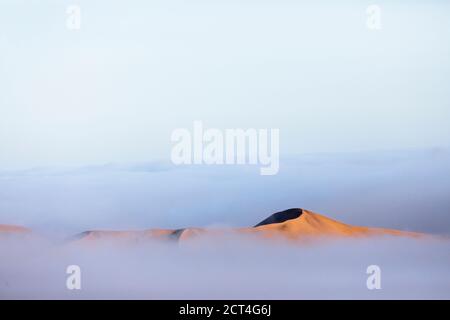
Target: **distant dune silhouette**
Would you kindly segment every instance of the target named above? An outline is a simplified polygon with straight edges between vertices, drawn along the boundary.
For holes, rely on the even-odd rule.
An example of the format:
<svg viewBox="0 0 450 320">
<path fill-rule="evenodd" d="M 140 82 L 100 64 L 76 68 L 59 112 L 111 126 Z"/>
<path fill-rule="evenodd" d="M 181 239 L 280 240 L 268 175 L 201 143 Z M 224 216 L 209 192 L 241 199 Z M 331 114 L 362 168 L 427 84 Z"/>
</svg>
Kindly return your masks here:
<svg viewBox="0 0 450 320">
<path fill-rule="evenodd" d="M 0 224 L 0 234 L 26 234 L 31 233 L 31 230 L 27 228 L 21 226 L 9 225 Z"/>
</svg>

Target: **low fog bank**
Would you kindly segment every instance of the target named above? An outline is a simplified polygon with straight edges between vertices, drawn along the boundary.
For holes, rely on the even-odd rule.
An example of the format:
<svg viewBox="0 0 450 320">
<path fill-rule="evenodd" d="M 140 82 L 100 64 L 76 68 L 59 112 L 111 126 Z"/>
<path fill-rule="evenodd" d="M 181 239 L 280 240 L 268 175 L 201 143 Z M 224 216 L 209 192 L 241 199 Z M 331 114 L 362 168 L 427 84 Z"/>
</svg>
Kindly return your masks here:
<svg viewBox="0 0 450 320">
<path fill-rule="evenodd" d="M 103 243 L 97 246 L 61 245 L 50 244 L 42 241 L 5 240 L 0 242 L 0 299 L 22 298 L 27 299 L 104 299 L 261 299 L 395 299 L 450 299 L 450 253 L 449 241 L 423 241 L 387 238 L 383 239 L 340 241 L 329 243 L 319 243 L 307 246 L 295 246 L 288 243 L 256 242 L 247 238 L 240 237 L 219 241 L 193 241 L 177 244 L 164 244 L 150 243 L 137 246 L 121 246 L 116 243 Z M 67 290 L 66 285 L 66 269 L 68 265 L 78 265 L 81 269 L 81 290 Z M 381 269 L 381 290 L 368 290 L 366 284 L 368 276 L 365 271 L 369 265 L 378 265 Z"/>
<path fill-rule="evenodd" d="M 64 237 L 87 230 L 96 229 L 125 229 L 203 227 L 212 225 L 247 226 L 254 225 L 273 213 L 292 207 L 302 207 L 350 224 L 374 226 L 440 234 L 450 234 L 450 201 L 448 195 L 450 188 L 450 152 L 446 149 L 427 149 L 429 150 L 330 154 L 318 154 L 295 156 L 281 159 L 279 175 L 271 176 L 259 176 L 259 166 L 176 166 L 160 163 L 147 163 L 123 165 L 115 164 L 77 168 L 40 168 L 16 172 L 0 172 L 0 223 L 24 225 L 40 232 L 46 232 Z"/>
</svg>

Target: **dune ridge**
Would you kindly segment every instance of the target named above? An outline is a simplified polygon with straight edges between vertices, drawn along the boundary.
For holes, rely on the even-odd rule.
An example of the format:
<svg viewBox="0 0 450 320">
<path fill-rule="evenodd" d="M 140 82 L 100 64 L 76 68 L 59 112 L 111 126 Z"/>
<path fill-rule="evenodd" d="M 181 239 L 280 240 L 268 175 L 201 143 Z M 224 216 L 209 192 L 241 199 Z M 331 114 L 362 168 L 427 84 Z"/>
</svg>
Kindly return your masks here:
<svg viewBox="0 0 450 320">
<path fill-rule="evenodd" d="M 88 231 L 78 236 L 79 241 L 85 242 L 89 242 L 102 239 L 107 240 L 125 240 L 135 242 L 147 240 L 167 240 L 180 242 L 195 238 L 199 236 L 206 235 L 216 236 L 226 234 L 237 234 L 254 235 L 258 237 L 269 238 L 276 238 L 292 240 L 305 240 L 331 238 L 361 238 L 385 236 L 390 236 L 414 238 L 422 237 L 427 235 L 421 233 L 404 231 L 391 229 L 349 225 L 332 219 L 325 216 L 308 210 L 297 208 L 293 208 L 283 211 L 277 212 L 252 227 L 215 229 L 199 228 L 165 229 L 152 229 L 132 231 Z"/>
<path fill-rule="evenodd" d="M 93 243 L 105 240 L 112 240 L 124 243 L 137 243 L 149 241 L 181 242 L 206 235 L 213 236 L 219 236 L 225 234 L 233 234 L 250 235 L 263 238 L 286 239 L 296 241 L 305 241 L 336 238 L 361 238 L 387 236 L 414 238 L 420 238 L 428 235 L 421 233 L 391 229 L 349 225 L 332 219 L 320 214 L 300 208 L 292 208 L 287 210 L 276 212 L 252 227 L 213 229 L 203 228 L 159 229 L 129 230 L 92 230 L 83 232 L 70 238 L 69 243 Z M 31 233 L 30 229 L 18 226 L 0 225 L 0 234 Z"/>
</svg>

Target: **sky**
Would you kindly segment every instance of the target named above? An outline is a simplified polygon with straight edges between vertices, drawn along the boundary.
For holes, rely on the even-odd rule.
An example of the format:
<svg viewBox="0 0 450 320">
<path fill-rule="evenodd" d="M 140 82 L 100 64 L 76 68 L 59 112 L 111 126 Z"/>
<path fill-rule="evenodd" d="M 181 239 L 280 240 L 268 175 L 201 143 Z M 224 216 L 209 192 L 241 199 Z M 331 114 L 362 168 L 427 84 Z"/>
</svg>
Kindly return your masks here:
<svg viewBox="0 0 450 320">
<path fill-rule="evenodd" d="M 347 152 L 444 147 L 450 146 L 450 98 L 448 92 L 450 76 L 450 5 L 443 1 L 377 1 L 381 11 L 381 30 L 371 30 L 366 27 L 368 1 L 346 1 L 336 4 L 332 1 L 178 1 L 128 1 L 126 5 L 109 1 L 34 1 L 0 0 L 0 169 L 13 169 L 46 166 L 139 162 L 170 159 L 170 134 L 177 128 L 192 128 L 193 120 L 201 120 L 207 128 L 279 128 L 281 155 L 321 152 Z M 81 7 L 81 29 L 72 31 L 66 27 L 66 7 L 73 4 Z"/>
</svg>

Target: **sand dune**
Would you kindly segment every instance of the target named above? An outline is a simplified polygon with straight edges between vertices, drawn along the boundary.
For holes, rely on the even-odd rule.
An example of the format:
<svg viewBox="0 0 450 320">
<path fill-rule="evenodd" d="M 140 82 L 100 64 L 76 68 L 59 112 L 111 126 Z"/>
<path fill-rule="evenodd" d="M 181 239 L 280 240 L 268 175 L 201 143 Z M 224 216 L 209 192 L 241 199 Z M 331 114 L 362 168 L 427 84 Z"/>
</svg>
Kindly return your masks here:
<svg viewBox="0 0 450 320">
<path fill-rule="evenodd" d="M 424 234 L 390 229 L 365 227 L 348 225 L 307 210 L 296 208 L 275 213 L 253 227 L 241 228 L 216 229 L 196 228 L 172 229 L 154 229 L 131 231 L 88 231 L 76 236 L 76 241 L 86 242 L 90 243 L 97 240 L 113 240 L 129 242 L 138 242 L 150 240 L 179 241 L 183 241 L 202 236 L 217 236 L 225 234 L 240 234 L 260 236 L 264 238 L 276 238 L 294 240 L 308 240 L 331 238 L 357 238 L 382 236 L 415 237 L 415 238 L 425 236 Z"/>
<path fill-rule="evenodd" d="M 191 239 L 203 234 L 213 234 L 214 232 L 208 229 L 196 228 L 185 228 L 183 229 L 148 229 L 144 230 L 122 231 L 99 230 L 87 231 L 73 237 L 69 240 L 81 243 L 89 243 L 105 241 L 115 241 L 123 243 L 142 243 L 148 241 L 159 241 L 176 242 Z"/>
<path fill-rule="evenodd" d="M 178 238 L 176 234 L 177 230 L 161 229 L 149 229 L 147 230 L 121 231 L 99 230 L 87 231 L 77 235 L 71 238 L 70 240 L 78 242 L 88 242 L 103 241 L 116 240 L 122 242 L 133 243 L 137 243 L 150 240 L 161 240 L 166 241 Z"/>
<path fill-rule="evenodd" d="M 243 230 L 249 232 L 257 233 L 267 237 L 272 237 L 283 236 L 290 239 L 314 238 L 327 237 L 362 237 L 385 236 L 420 237 L 424 235 L 419 233 L 409 232 L 391 229 L 365 227 L 349 225 L 310 211 L 302 209 L 291 209 L 276 213 L 258 224 L 250 230 Z"/>
<path fill-rule="evenodd" d="M 355 226 L 343 223 L 305 209 L 295 208 L 275 213 L 252 227 L 219 229 L 195 228 L 171 229 L 153 229 L 120 231 L 102 230 L 93 230 L 80 233 L 69 239 L 71 242 L 92 244 L 98 242 L 112 240 L 128 244 L 139 243 L 151 241 L 180 242 L 204 236 L 219 237 L 223 235 L 247 235 L 264 238 L 285 239 L 296 241 L 306 241 L 335 238 L 361 238 L 385 236 L 416 238 L 427 236 L 424 234 L 390 229 Z M 23 234 L 30 234 L 31 230 L 23 227 L 10 225 L 0 225 L 0 235 Z"/>
<path fill-rule="evenodd" d="M 27 228 L 21 226 L 9 225 L 0 224 L 0 235 L 4 235 L 21 234 L 27 234 L 31 233 L 31 230 Z"/>
</svg>

